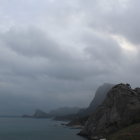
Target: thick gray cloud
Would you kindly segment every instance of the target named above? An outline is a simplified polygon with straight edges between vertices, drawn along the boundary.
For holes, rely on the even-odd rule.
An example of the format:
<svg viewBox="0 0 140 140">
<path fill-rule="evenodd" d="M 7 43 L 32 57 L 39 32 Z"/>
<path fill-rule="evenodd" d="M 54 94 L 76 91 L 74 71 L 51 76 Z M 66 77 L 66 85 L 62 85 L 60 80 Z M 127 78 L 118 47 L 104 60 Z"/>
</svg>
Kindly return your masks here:
<svg viewBox="0 0 140 140">
<path fill-rule="evenodd" d="M 26 112 L 30 113 L 37 108 L 42 108 L 46 111 L 59 106 L 87 106 L 93 97 L 97 87 L 105 82 L 113 83 L 128 82 L 135 86 L 139 86 L 140 82 L 138 77 L 140 69 L 139 62 L 139 56 L 140 52 L 139 47 L 139 25 L 140 21 L 139 17 L 140 11 L 138 5 L 140 4 L 138 0 L 134 1 L 130 0 L 118 0 L 114 1 L 110 0 L 90 0 L 86 1 L 82 0 L 41 0 L 43 1 L 35 0 L 22 1 L 16 0 L 11 1 L 7 0 L 0 0 L 1 3 L 0 8 L 0 67 L 0 114 L 21 114 Z"/>
</svg>

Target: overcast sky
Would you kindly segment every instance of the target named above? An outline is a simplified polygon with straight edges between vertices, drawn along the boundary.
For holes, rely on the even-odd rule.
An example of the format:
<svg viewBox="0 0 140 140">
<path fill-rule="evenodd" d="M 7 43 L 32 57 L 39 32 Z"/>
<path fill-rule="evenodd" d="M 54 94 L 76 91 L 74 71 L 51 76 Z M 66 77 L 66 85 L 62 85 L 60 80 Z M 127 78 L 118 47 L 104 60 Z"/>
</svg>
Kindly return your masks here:
<svg viewBox="0 0 140 140">
<path fill-rule="evenodd" d="M 140 0 L 0 0 L 0 115 L 5 114 L 22 114 L 31 112 L 37 108 L 43 109 L 47 111 L 53 108 L 65 106 L 73 106 L 86 107 L 92 99 L 97 88 L 104 83 L 118 83 L 122 82 L 129 83 L 135 87 L 140 86 L 140 20 Z"/>
</svg>

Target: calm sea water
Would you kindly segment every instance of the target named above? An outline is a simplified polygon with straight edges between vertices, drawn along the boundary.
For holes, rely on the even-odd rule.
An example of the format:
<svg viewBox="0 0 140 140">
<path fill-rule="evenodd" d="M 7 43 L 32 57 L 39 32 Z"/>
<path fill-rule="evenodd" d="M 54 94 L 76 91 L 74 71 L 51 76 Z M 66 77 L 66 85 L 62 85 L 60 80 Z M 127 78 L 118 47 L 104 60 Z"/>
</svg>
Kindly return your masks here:
<svg viewBox="0 0 140 140">
<path fill-rule="evenodd" d="M 47 119 L 39 119 L 15 118 L 0 118 L 0 140 L 85 140 L 85 139 L 81 137 L 76 135 L 76 134 L 79 130 L 69 128 L 61 125 L 61 122 L 58 122 Z"/>
</svg>

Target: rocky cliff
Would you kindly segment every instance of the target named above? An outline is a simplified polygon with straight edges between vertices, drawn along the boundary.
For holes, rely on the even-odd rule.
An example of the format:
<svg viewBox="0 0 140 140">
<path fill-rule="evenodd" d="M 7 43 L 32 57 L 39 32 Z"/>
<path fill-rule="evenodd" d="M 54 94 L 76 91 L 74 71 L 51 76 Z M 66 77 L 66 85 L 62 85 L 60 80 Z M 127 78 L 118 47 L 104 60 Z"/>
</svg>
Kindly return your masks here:
<svg viewBox="0 0 140 140">
<path fill-rule="evenodd" d="M 140 88 L 132 89 L 131 88 L 129 84 L 119 84 L 115 86 L 108 92 L 108 93 L 105 99 L 102 104 L 98 107 L 97 108 L 94 113 L 90 116 L 86 123 L 84 128 L 79 134 L 83 136 L 86 136 L 91 138 L 103 136 L 104 137 L 111 133 L 115 132 L 125 127 L 135 123 L 140 122 Z"/>
<path fill-rule="evenodd" d="M 82 109 L 76 114 L 75 114 L 73 118 L 74 118 L 69 124 L 68 122 L 68 126 L 80 125 L 84 125 L 88 118 L 90 114 L 92 114 L 98 106 L 102 103 L 106 96 L 109 90 L 114 86 L 113 84 L 105 83 L 99 87 L 98 88 L 95 94 L 95 96 L 87 108 L 83 109 Z"/>
<path fill-rule="evenodd" d="M 113 84 L 105 83 L 104 84 L 100 86 L 97 90 L 95 94 L 95 96 L 89 105 L 89 106 L 85 111 L 84 113 L 86 114 L 90 114 L 94 112 L 97 107 L 101 104 L 102 104 L 102 103 L 106 96 L 108 92 L 114 85 Z"/>
</svg>

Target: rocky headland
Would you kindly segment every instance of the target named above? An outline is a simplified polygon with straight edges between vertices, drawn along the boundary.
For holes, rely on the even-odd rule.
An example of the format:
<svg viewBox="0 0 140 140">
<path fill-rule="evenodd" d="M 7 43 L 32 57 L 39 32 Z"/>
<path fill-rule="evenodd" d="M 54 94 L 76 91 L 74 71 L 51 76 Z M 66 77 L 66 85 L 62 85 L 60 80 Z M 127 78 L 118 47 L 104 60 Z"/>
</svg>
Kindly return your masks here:
<svg viewBox="0 0 140 140">
<path fill-rule="evenodd" d="M 28 118 L 49 118 L 53 117 L 49 114 L 39 109 L 36 109 L 35 113 L 32 115 L 24 115 L 21 117 Z"/>
<path fill-rule="evenodd" d="M 111 134 L 120 130 L 133 124 L 139 123 L 140 121 L 140 88 L 132 89 L 129 84 L 119 84 L 117 85 L 116 85 L 108 92 L 106 97 L 101 105 L 97 107 L 95 111 L 90 115 L 86 122 L 84 127 L 79 134 L 79 135 L 92 139 L 97 139 L 97 140 L 103 137 L 107 137 Z"/>
<path fill-rule="evenodd" d="M 46 113 L 40 110 L 36 110 L 34 114 L 30 116 L 29 115 L 25 115 L 22 117 L 43 118 L 52 118 L 56 120 L 65 121 L 69 120 L 70 122 L 66 125 L 73 128 L 80 128 L 81 130 L 78 134 L 78 135 L 83 136 L 91 140 L 99 140 L 105 138 L 108 140 L 129 140 L 128 137 L 131 138 L 126 134 L 130 134 L 130 130 L 134 135 L 134 129 L 136 129 L 137 135 L 135 136 L 139 139 L 133 139 L 135 140 L 139 140 L 140 136 L 140 135 L 138 136 L 139 131 L 140 133 L 140 88 L 138 88 L 132 89 L 130 85 L 121 83 L 121 84 L 116 85 L 108 84 L 104 84 L 98 88 L 92 101 L 87 108 L 83 109 L 75 108 L 60 108 L 52 111 L 48 113 Z M 122 133 L 127 135 L 127 139 L 122 139 Z M 135 127 L 136 125 L 139 129 Z"/>
</svg>

